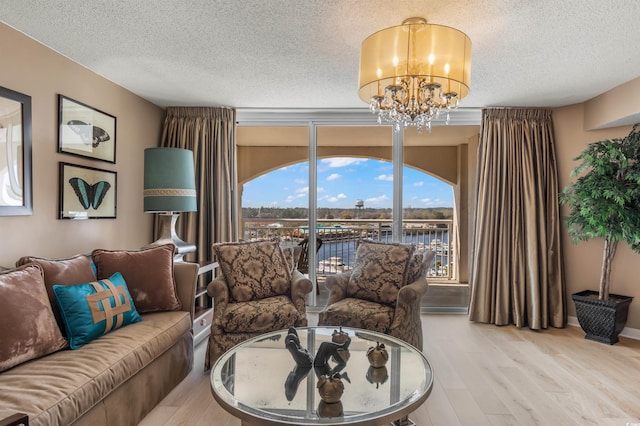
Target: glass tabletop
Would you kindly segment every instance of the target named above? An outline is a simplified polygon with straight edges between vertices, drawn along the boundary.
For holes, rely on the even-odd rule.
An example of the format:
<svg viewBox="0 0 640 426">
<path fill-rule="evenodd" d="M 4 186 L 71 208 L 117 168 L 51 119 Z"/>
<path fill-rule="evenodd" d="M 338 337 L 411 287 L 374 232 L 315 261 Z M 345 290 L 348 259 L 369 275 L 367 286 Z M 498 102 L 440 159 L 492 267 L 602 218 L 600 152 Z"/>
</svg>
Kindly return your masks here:
<svg viewBox="0 0 640 426">
<path fill-rule="evenodd" d="M 211 388 L 213 396 L 225 409 L 248 424 L 296 424 L 301 425 L 326 424 L 385 424 L 405 416 L 425 401 L 431 390 L 433 382 L 431 367 L 422 353 L 403 341 L 387 335 L 360 329 L 342 328 L 307 327 L 294 329 L 300 347 L 314 357 L 315 366 L 298 365 L 293 357 L 300 355 L 289 350 L 285 342 L 291 347 L 291 337 L 287 329 L 262 335 L 239 344 L 224 354 L 215 364 L 211 373 Z M 324 402 L 319 393 L 328 388 L 317 385 L 338 377 L 344 390 L 338 402 Z M 383 367 L 373 367 L 366 354 L 382 343 L 389 358 Z M 349 341 L 346 345 L 338 338 L 346 335 Z"/>
</svg>

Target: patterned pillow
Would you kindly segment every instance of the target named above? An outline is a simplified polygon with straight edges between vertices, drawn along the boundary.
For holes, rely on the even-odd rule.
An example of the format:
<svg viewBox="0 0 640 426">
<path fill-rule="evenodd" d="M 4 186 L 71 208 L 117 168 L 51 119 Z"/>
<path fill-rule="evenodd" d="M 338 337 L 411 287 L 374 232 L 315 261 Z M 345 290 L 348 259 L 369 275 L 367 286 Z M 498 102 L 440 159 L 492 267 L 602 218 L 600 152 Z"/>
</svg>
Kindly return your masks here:
<svg viewBox="0 0 640 426">
<path fill-rule="evenodd" d="M 290 291 L 291 281 L 291 272 L 281 248 L 277 240 L 258 241 L 231 243 L 218 243 L 213 245 L 213 251 L 225 279 L 230 289 L 231 296 L 234 301 L 243 302 L 275 296 L 282 295 Z"/>
<path fill-rule="evenodd" d="M 71 349 L 78 349 L 87 343 L 113 330 L 142 320 L 135 307 L 125 281 L 119 272 L 114 274 L 108 279 L 70 286 L 54 285 L 53 290 L 63 318 Z"/>
<path fill-rule="evenodd" d="M 64 285 L 72 285 L 94 281 L 96 277 L 90 258 L 86 255 L 80 254 L 69 258 L 64 258 L 52 259 L 29 256 L 22 257 L 17 261 L 17 265 L 22 265 L 33 262 L 41 266 L 44 273 L 44 282 L 48 297 L 56 320 L 61 330 L 64 330 L 64 325 L 52 288 L 53 284 Z"/>
<path fill-rule="evenodd" d="M 406 283 L 407 269 L 416 247 L 410 244 L 390 243 L 382 243 L 365 240 L 360 242 L 357 248 L 354 264 L 347 286 L 347 296 L 388 305 L 395 305 L 399 289 Z"/>
<path fill-rule="evenodd" d="M 415 281 L 420 277 L 426 276 L 427 271 L 436 253 L 431 250 L 422 250 L 415 253 L 412 258 L 409 264 L 407 271 L 407 279 L 406 284 L 409 284 Z"/>
<path fill-rule="evenodd" d="M 27 264 L 0 274 L 0 372 L 27 361 L 46 355 L 64 348 L 67 344 L 54 318 L 45 288 L 43 270 L 38 264 Z"/>
<path fill-rule="evenodd" d="M 107 278 L 117 272 L 121 273 L 126 282 L 137 309 L 141 313 L 161 311 L 178 310 L 182 307 L 177 295 L 173 272 L 173 259 L 175 246 L 171 243 L 142 250 L 122 251 L 97 249 L 92 252 L 92 257 L 97 269 L 97 276 L 98 280 Z"/>
</svg>

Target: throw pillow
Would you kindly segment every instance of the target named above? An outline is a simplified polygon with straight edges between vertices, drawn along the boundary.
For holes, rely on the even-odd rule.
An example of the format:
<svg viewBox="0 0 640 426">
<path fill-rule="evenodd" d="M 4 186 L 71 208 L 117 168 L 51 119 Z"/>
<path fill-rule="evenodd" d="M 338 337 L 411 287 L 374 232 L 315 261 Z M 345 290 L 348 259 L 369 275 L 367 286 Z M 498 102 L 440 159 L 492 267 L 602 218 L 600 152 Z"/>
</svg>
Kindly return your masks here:
<svg viewBox="0 0 640 426">
<path fill-rule="evenodd" d="M 121 273 L 126 282 L 138 312 L 143 313 L 160 311 L 177 310 L 181 309 L 181 304 L 177 295 L 173 272 L 174 244 L 166 244 L 156 247 L 134 251 L 97 249 L 92 252 L 92 257 L 96 266 L 98 279 L 105 279 L 117 272 Z"/>
<path fill-rule="evenodd" d="M 6 271 L 0 275 L 0 372 L 27 361 L 46 355 L 64 348 L 67 344 L 54 318 L 45 287 L 43 269 L 37 264 L 26 264 L 15 269 Z"/>
<path fill-rule="evenodd" d="M 282 295 L 290 291 L 291 281 L 291 272 L 278 240 L 264 240 L 256 241 L 232 243 L 218 243 L 213 245 L 213 250 L 234 301 L 243 302 L 275 296 Z"/>
<path fill-rule="evenodd" d="M 143 320 L 137 312 L 123 276 L 119 272 L 114 274 L 108 279 L 70 286 L 54 285 L 53 290 L 63 318 L 70 347 L 74 349 L 78 349 L 87 343 L 113 330 Z"/>
<path fill-rule="evenodd" d="M 416 252 L 413 256 L 409 264 L 407 271 L 407 279 L 406 284 L 409 284 L 415 281 L 420 277 L 425 277 L 427 273 L 429 267 L 436 254 L 433 250 L 421 250 L 420 252 Z"/>
<path fill-rule="evenodd" d="M 399 289 L 406 283 L 406 275 L 408 266 L 415 249 L 412 244 L 385 243 L 363 240 L 358 244 L 353 268 L 347 286 L 347 296 L 388 305 L 395 305 Z"/>
<path fill-rule="evenodd" d="M 33 262 L 41 266 L 44 272 L 44 282 L 49 300 L 56 320 L 61 330 L 64 330 L 64 324 L 58 308 L 52 288 L 53 284 L 62 285 L 72 285 L 94 281 L 96 279 L 95 272 L 92 267 L 92 263 L 90 259 L 87 255 L 80 254 L 69 258 L 52 259 L 30 256 L 21 257 L 17 262 L 17 266 Z"/>
</svg>

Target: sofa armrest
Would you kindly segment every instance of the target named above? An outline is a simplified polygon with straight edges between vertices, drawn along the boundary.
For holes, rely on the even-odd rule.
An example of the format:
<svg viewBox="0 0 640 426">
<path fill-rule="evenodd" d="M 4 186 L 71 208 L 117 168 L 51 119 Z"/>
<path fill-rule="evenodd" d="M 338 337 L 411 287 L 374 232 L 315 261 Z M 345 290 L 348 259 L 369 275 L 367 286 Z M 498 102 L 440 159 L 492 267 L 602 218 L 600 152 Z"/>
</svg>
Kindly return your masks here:
<svg viewBox="0 0 640 426">
<path fill-rule="evenodd" d="M 329 291 L 329 297 L 326 305 L 328 306 L 333 304 L 347 297 L 347 286 L 351 275 L 351 271 L 345 272 L 333 275 L 327 275 L 326 278 L 325 285 Z"/>
<path fill-rule="evenodd" d="M 313 290 L 313 286 L 310 280 L 295 268 L 292 272 L 291 297 L 292 301 L 299 312 L 304 315 L 306 311 L 305 304 L 305 296 Z"/>
<path fill-rule="evenodd" d="M 195 296 L 197 281 L 199 266 L 198 264 L 185 262 L 174 262 L 174 278 L 176 286 L 176 292 L 182 306 L 182 310 L 190 313 L 192 324 L 194 320 L 195 308 Z"/>
<path fill-rule="evenodd" d="M 15 413 L 15 414 L 0 420 L 0 426 L 28 426 L 29 422 L 28 415 L 23 413 Z"/>
</svg>

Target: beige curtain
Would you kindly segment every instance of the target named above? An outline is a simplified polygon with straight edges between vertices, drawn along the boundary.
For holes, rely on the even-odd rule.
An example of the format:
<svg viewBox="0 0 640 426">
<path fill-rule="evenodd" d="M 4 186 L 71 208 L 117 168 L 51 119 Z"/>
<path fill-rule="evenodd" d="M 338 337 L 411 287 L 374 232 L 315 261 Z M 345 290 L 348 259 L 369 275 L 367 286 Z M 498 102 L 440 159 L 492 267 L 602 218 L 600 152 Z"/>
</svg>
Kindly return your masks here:
<svg viewBox="0 0 640 426">
<path fill-rule="evenodd" d="M 211 250 L 213 242 L 237 241 L 235 222 L 236 218 L 235 195 L 234 191 L 236 179 L 235 110 L 228 108 L 198 107 L 169 107 L 166 111 L 160 146 L 187 149 L 192 150 L 194 155 L 198 212 L 182 213 L 177 224 L 177 232 L 182 240 L 196 244 L 197 249 L 196 253 L 185 256 L 185 261 L 207 261 L 213 259 Z"/>
<path fill-rule="evenodd" d="M 512 324 L 537 330 L 552 327 L 563 327 L 566 323 L 566 302 L 561 247 L 557 170 L 551 111 L 539 109 L 483 109 L 478 157 L 477 196 L 471 280 L 470 320 L 501 325 Z"/>
</svg>

